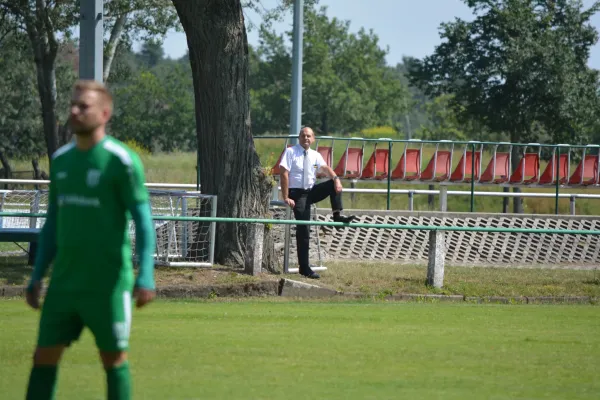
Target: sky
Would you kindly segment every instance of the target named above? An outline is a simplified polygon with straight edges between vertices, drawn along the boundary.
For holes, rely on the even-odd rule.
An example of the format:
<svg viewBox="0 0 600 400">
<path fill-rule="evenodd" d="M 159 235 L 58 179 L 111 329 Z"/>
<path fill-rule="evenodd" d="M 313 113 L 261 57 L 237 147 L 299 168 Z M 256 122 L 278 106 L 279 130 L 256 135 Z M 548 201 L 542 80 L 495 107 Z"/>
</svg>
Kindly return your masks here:
<svg viewBox="0 0 600 400">
<path fill-rule="evenodd" d="M 373 32 L 379 37 L 380 47 L 388 50 L 387 61 L 389 65 L 395 65 L 402 61 L 403 55 L 421 58 L 432 53 L 441 40 L 438 29 L 442 22 L 449 22 L 456 18 L 467 20 L 472 19 L 472 13 L 462 0 L 319 0 L 319 6 L 327 6 L 327 16 L 350 21 L 350 28 L 353 33 L 362 27 Z M 169 32 L 164 41 L 165 53 L 172 58 L 179 58 L 187 52 L 185 33 Z M 591 52 L 589 63 L 590 67 L 600 70 L 600 43 L 594 46 Z M 275 30 L 280 33 L 292 29 L 292 14 L 290 10 L 283 22 L 274 25 Z M 255 46 L 258 42 L 258 34 L 255 30 L 248 32 L 249 43 Z M 259 25 L 261 19 L 254 12 L 246 12 L 246 18 Z M 271 8 L 278 4 L 278 0 L 261 0 L 265 8 Z M 600 14 L 596 14 L 591 21 L 600 33 Z M 585 8 L 590 7 L 594 0 L 583 0 Z"/>
</svg>

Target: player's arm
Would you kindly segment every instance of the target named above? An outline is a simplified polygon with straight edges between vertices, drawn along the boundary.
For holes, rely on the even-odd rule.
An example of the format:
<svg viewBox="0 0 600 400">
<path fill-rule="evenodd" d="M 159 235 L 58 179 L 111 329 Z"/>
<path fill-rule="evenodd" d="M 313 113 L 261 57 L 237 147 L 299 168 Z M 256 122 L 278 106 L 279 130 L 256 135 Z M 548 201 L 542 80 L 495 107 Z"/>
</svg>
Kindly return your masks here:
<svg viewBox="0 0 600 400">
<path fill-rule="evenodd" d="M 45 222 L 40 232 L 38 239 L 38 247 L 34 263 L 34 267 L 28 287 L 28 290 L 31 291 L 34 285 L 41 282 L 55 256 L 56 252 L 57 218 L 57 208 L 54 185 L 51 180 L 48 202 L 48 205 Z"/>
<path fill-rule="evenodd" d="M 136 227 L 136 251 L 139 261 L 139 273 L 135 285 L 137 287 L 153 290 L 155 289 L 154 274 L 154 261 L 153 256 L 155 245 L 155 239 L 150 205 L 148 201 L 129 206 L 129 210 Z"/>
<path fill-rule="evenodd" d="M 26 289 L 26 301 L 32 308 L 36 309 L 40 308 L 39 299 L 41 291 L 42 281 L 46 273 L 56 254 L 57 242 L 56 244 L 57 228 L 57 209 L 54 179 L 51 179 L 46 216 L 45 222 L 40 232 L 38 239 L 38 246 L 32 274 L 28 285 Z"/>
<path fill-rule="evenodd" d="M 339 179 L 337 175 L 334 170 L 330 167 L 326 165 L 322 165 L 319 169 L 319 173 L 320 172 L 324 174 L 328 177 L 332 179 Z"/>
<path fill-rule="evenodd" d="M 280 163 L 280 182 L 283 201 L 291 207 L 294 207 L 295 204 L 293 200 L 289 198 L 289 172 L 291 164 L 291 152 L 289 147 L 284 154 Z"/>
<path fill-rule="evenodd" d="M 150 290 L 155 290 L 154 273 L 154 260 L 153 256 L 155 245 L 155 240 L 154 231 L 148 192 L 144 184 L 145 182 L 143 167 L 140 160 L 134 154 L 131 166 L 125 166 L 121 184 L 121 195 L 126 206 L 130 213 L 135 224 L 136 246 L 136 251 L 139 261 L 139 271 L 135 283 L 135 287 Z"/>
<path fill-rule="evenodd" d="M 317 166 L 319 172 L 324 174 L 330 178 L 334 180 L 334 186 L 337 193 L 341 192 L 343 188 L 342 187 L 341 181 L 333 169 L 327 165 L 321 154 L 317 154 Z"/>
</svg>

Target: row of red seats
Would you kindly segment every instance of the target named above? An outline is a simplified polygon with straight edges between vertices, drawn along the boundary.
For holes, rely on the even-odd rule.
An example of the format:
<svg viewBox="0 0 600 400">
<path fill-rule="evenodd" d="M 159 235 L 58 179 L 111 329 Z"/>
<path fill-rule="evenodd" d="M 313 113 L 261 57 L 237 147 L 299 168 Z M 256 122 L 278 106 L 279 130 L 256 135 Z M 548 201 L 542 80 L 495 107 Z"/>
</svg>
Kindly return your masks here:
<svg viewBox="0 0 600 400">
<path fill-rule="evenodd" d="M 451 172 L 451 163 L 452 151 L 436 150 L 423 171 L 421 167 L 422 148 L 406 148 L 391 174 L 391 180 L 435 182 L 470 183 L 472 175 L 472 151 L 464 150 L 455 169 Z M 475 182 L 488 184 L 541 185 L 556 184 L 556 153 L 540 175 L 540 153 L 526 153 L 522 156 L 516 169 L 511 174 L 510 167 L 510 152 L 495 152 L 481 175 L 481 151 L 476 151 L 475 156 Z M 363 169 L 364 148 L 348 147 L 341 157 L 334 169 L 337 175 L 344 179 L 365 180 L 387 180 L 389 171 L 389 149 L 374 149 Z M 599 173 L 599 155 L 585 155 L 584 159 L 578 164 L 574 172 L 569 176 L 569 154 L 561 154 L 559 162 L 560 185 L 596 185 L 600 184 Z M 331 168 L 333 159 L 333 146 L 317 146 L 317 150 Z M 272 169 L 272 174 L 279 175 L 279 165 L 283 152 Z"/>
</svg>

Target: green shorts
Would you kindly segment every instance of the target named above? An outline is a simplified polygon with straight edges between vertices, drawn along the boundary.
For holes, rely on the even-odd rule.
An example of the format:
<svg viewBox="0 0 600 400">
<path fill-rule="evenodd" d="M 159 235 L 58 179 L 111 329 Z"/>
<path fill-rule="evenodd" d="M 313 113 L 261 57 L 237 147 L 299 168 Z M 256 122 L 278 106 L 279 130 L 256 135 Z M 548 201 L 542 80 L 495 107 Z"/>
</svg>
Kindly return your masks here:
<svg viewBox="0 0 600 400">
<path fill-rule="evenodd" d="M 129 346 L 129 339 L 131 320 L 132 299 L 130 291 L 116 291 L 108 295 L 90 294 L 75 294 L 60 292 L 49 292 L 45 299 L 42 307 L 38 337 L 38 347 L 53 347 L 59 345 L 69 346 L 72 342 L 78 340 L 84 327 L 88 327 L 93 335 L 99 350 L 109 352 L 126 351 Z"/>
</svg>

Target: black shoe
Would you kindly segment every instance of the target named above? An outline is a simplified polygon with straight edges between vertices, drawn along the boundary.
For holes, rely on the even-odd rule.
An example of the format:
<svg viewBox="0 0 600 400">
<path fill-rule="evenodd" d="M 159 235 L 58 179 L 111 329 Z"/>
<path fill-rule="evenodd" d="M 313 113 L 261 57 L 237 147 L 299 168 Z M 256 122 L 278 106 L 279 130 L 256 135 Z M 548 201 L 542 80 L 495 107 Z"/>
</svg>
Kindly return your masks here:
<svg viewBox="0 0 600 400">
<path fill-rule="evenodd" d="M 343 216 L 338 214 L 334 214 L 333 217 L 333 221 L 336 222 L 349 223 L 358 217 L 352 215 L 348 216 Z"/>
<path fill-rule="evenodd" d="M 320 277 L 320 275 L 313 271 L 309 267 L 309 270 L 307 271 L 299 271 L 300 275 L 304 276 L 311 279 L 319 279 Z"/>
</svg>

